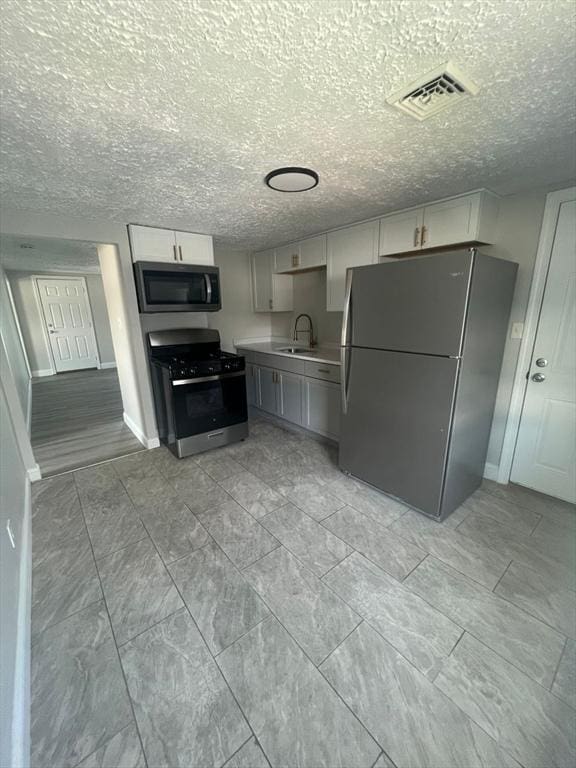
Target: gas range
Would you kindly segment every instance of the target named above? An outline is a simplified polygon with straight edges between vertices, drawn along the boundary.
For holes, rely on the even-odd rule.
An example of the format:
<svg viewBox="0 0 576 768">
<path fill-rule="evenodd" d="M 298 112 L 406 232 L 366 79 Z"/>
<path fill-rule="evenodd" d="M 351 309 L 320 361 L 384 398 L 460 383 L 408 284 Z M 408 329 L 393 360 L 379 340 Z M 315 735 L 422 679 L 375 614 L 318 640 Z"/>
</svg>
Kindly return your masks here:
<svg viewBox="0 0 576 768">
<path fill-rule="evenodd" d="M 148 333 L 148 349 L 159 437 L 170 449 L 179 458 L 228 444 L 248 437 L 248 422 L 244 357 L 221 351 L 218 331 L 211 329 L 176 329 L 167 331 L 157 331 Z"/>
<path fill-rule="evenodd" d="M 167 366 L 170 378 L 175 383 L 180 380 L 186 380 L 244 370 L 245 365 L 244 358 L 230 353 L 219 351 L 210 354 L 206 357 L 200 359 L 193 353 L 185 355 L 176 355 L 159 363 Z"/>
</svg>

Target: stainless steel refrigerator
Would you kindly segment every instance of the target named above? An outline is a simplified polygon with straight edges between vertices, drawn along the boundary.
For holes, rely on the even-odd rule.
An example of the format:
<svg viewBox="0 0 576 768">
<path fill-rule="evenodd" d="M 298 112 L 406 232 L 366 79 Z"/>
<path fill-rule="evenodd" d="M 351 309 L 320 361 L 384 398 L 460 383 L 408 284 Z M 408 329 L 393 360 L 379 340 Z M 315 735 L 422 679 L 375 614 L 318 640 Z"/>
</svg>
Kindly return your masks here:
<svg viewBox="0 0 576 768">
<path fill-rule="evenodd" d="M 355 268 L 348 271 L 342 333 L 342 406 L 339 463 L 344 471 L 440 521 L 456 508 L 479 486 L 483 473 L 517 268 L 516 264 L 467 249 Z"/>
</svg>

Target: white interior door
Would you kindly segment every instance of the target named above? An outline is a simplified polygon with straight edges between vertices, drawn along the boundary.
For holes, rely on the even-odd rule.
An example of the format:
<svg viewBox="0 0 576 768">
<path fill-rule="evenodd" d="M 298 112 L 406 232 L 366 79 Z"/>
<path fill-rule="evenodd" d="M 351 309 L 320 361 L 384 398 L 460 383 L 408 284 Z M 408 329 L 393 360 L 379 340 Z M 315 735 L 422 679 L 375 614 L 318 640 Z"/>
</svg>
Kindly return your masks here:
<svg viewBox="0 0 576 768">
<path fill-rule="evenodd" d="M 576 502 L 576 232 L 576 200 L 561 203 L 556 229 L 531 364 L 511 475 L 512 481 L 567 501 Z"/>
<path fill-rule="evenodd" d="M 91 313 L 84 280 L 80 278 L 37 278 L 37 284 L 47 333 L 57 373 L 60 372 L 97 367 L 98 362 L 97 349 Z"/>
</svg>

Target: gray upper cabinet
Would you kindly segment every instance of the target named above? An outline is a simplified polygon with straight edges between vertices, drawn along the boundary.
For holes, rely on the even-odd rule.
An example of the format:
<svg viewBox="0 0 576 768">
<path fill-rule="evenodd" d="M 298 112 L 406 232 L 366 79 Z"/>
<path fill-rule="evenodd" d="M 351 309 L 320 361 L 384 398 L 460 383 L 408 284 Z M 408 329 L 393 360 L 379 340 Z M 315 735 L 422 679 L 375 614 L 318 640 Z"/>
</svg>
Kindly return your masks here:
<svg viewBox="0 0 576 768">
<path fill-rule="evenodd" d="M 378 243 L 379 221 L 371 221 L 327 233 L 327 311 L 343 311 L 344 306 L 346 270 L 351 267 L 360 266 L 375 263 L 378 257 Z"/>
<path fill-rule="evenodd" d="M 414 208 L 385 216 L 380 221 L 379 256 L 387 256 L 459 244 L 476 242 L 489 244 L 494 242 L 498 212 L 498 197 L 485 190 L 482 190 L 418 208 Z"/>
</svg>

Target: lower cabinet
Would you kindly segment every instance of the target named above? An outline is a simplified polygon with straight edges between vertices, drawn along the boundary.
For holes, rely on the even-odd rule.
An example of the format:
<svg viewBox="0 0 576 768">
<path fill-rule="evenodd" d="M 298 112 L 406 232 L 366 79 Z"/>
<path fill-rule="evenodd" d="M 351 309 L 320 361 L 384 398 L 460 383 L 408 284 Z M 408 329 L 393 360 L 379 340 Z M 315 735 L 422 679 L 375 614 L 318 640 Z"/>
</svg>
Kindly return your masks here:
<svg viewBox="0 0 576 768">
<path fill-rule="evenodd" d="M 337 441 L 340 431 L 340 386 L 331 382 L 308 378 L 304 380 L 304 412 L 303 427 L 333 439 Z"/>
<path fill-rule="evenodd" d="M 335 383 L 288 372 L 247 363 L 247 393 L 248 403 L 274 415 L 335 440 L 339 437 L 340 407 L 340 387 Z"/>
<path fill-rule="evenodd" d="M 298 375 L 281 371 L 276 372 L 277 381 L 278 405 L 278 415 L 282 418 L 302 426 L 302 412 L 303 378 Z"/>
</svg>

